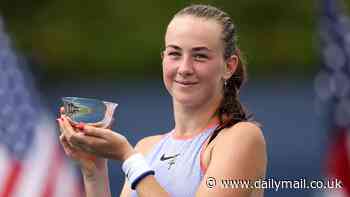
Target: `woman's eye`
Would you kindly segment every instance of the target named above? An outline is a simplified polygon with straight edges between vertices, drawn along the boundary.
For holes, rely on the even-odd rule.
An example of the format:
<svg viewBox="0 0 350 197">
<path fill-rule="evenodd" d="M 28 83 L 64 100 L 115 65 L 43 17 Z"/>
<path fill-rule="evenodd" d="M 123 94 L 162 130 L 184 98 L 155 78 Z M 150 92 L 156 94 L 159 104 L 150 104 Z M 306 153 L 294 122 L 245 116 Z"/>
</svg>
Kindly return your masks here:
<svg viewBox="0 0 350 197">
<path fill-rule="evenodd" d="M 169 52 L 168 54 L 169 56 L 178 57 L 182 55 L 178 52 Z"/>
<path fill-rule="evenodd" d="M 195 54 L 194 57 L 194 59 L 199 61 L 203 61 L 209 58 L 208 57 L 208 56 L 204 54 Z"/>
</svg>

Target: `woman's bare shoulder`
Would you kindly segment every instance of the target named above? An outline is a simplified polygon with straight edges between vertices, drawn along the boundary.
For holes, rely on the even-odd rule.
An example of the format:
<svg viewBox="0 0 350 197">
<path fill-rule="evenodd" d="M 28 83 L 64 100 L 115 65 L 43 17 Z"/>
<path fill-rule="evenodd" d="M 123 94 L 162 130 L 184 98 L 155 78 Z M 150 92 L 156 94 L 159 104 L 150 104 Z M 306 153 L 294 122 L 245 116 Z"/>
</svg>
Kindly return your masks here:
<svg viewBox="0 0 350 197">
<path fill-rule="evenodd" d="M 216 153 L 218 157 L 226 156 L 231 154 L 233 159 L 239 157 L 239 154 L 243 158 L 248 155 L 252 155 L 252 153 L 258 155 L 254 158 L 261 161 L 261 163 L 265 165 L 267 161 L 266 148 L 266 142 L 262 131 L 260 127 L 256 124 L 252 122 L 240 122 L 228 128 L 223 129 L 218 135 L 215 139 L 215 143 L 213 143 L 213 153 Z"/>
<path fill-rule="evenodd" d="M 245 122 L 240 122 L 234 125 L 221 131 L 217 141 L 226 140 L 235 141 L 239 141 L 244 139 L 251 140 L 256 142 L 260 142 L 263 145 L 265 145 L 265 139 L 263 133 L 263 132 L 259 123 L 244 121 Z"/>
<path fill-rule="evenodd" d="M 148 153 L 152 148 L 152 147 L 160 141 L 164 136 L 164 134 L 158 134 L 160 135 L 156 135 L 148 136 L 143 138 L 139 141 L 138 142 L 135 146 L 136 151 L 137 151 L 143 154 L 144 155 Z"/>
<path fill-rule="evenodd" d="M 209 163 L 208 172 L 218 176 L 239 177 L 254 180 L 265 176 L 266 172 L 267 161 L 266 144 L 261 128 L 253 122 L 241 122 L 222 130 L 214 140 L 216 140 L 212 147 L 211 162 Z"/>
</svg>

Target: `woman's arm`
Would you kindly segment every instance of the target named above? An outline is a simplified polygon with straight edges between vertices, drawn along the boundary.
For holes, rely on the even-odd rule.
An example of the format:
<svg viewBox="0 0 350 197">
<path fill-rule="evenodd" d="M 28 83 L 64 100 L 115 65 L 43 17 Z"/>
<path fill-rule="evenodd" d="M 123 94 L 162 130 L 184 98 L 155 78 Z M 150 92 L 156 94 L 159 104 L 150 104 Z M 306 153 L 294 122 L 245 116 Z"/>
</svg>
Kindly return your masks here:
<svg viewBox="0 0 350 197">
<path fill-rule="evenodd" d="M 74 135 L 82 135 L 78 133 L 80 131 L 75 131 L 70 124 L 67 119 L 63 118 L 58 119 L 59 126 L 62 133 L 60 137 L 60 141 L 63 147 L 66 154 L 71 158 L 75 160 L 79 163 L 82 172 L 84 183 L 85 191 L 87 197 L 110 197 L 111 195 L 109 185 L 108 175 L 107 160 L 105 159 L 96 157 L 81 150 L 79 146 L 75 146 L 67 141 Z"/>
<path fill-rule="evenodd" d="M 140 182 L 137 186 L 136 189 L 136 191 L 139 197 L 155 197 L 153 196 L 162 197 L 168 197 L 170 196 L 159 184 L 154 177 L 155 176 L 148 176 L 143 179 Z M 120 196 L 121 197 L 130 197 L 132 191 L 128 184 L 127 183 L 126 179 Z"/>
<path fill-rule="evenodd" d="M 142 139 L 136 144 L 135 148 L 136 152 L 138 152 L 145 156 L 153 147 L 156 143 L 160 141 L 163 136 L 161 135 L 154 135 L 156 136 L 152 136 L 146 137 Z M 148 187 L 153 187 L 152 185 L 156 184 L 154 183 L 148 183 L 147 184 L 148 180 L 142 180 L 139 184 L 140 185 L 141 184 L 145 186 L 143 188 L 137 187 L 136 186 L 136 190 L 139 196 L 157 196 L 162 195 L 162 194 L 161 193 L 157 193 L 153 194 Z M 132 191 L 126 179 L 125 180 L 125 181 L 120 197 L 130 197 Z M 164 192 L 162 191 L 153 191 L 156 192 Z M 146 185 L 144 182 L 142 181 L 146 181 Z M 167 196 L 167 194 L 163 194 L 164 195 L 165 196 Z M 161 186 L 158 183 L 159 187 Z M 144 178 L 148 179 L 148 177 Z"/>
<path fill-rule="evenodd" d="M 251 197 L 253 192 L 258 192 L 258 196 L 263 196 L 263 191 L 255 189 L 250 186 L 246 189 L 246 185 L 236 182 L 238 187 L 239 188 L 231 188 L 236 186 L 231 182 L 238 181 L 255 181 L 264 178 L 266 171 L 267 160 L 265 142 L 264 138 L 260 129 L 255 124 L 247 122 L 243 122 L 221 131 L 220 133 L 213 142 L 215 143 L 211 152 L 211 158 L 205 175 L 197 191 L 196 196 L 205 197 Z M 221 180 L 228 180 L 227 185 L 222 184 Z"/>
<path fill-rule="evenodd" d="M 66 150 L 73 149 L 78 150 L 82 149 L 83 151 L 78 152 L 84 154 L 84 151 L 107 158 L 124 161 L 138 151 L 145 154 L 153 144 L 157 142 L 160 138 L 159 136 L 148 137 L 140 141 L 135 149 L 131 146 L 125 137 L 110 130 L 88 126 L 84 126 L 80 127 L 82 132 L 77 132 L 70 124 L 68 119 L 64 116 L 58 121 L 63 134 L 61 138 L 65 140 Z M 85 160 L 82 163 L 82 171 L 84 182 L 85 191 L 87 197 L 109 197 L 111 196 L 108 178 L 107 161 L 100 163 L 89 162 Z M 150 175 L 142 179 L 137 186 L 136 189 L 138 196 L 142 197 L 151 196 L 168 196 L 167 192 L 163 189 L 152 175 Z M 122 192 L 123 195 L 129 195 L 130 193 L 129 188 Z M 76 156 L 78 161 L 81 158 Z M 85 163 L 89 163 L 89 165 L 85 165 Z"/>
<path fill-rule="evenodd" d="M 84 186 L 86 195 L 86 197 L 111 197 L 111 194 L 109 184 L 108 171 L 107 162 L 103 162 L 105 163 L 97 169 L 92 173 L 93 172 L 87 172 L 82 169 L 82 173 L 84 182 Z"/>
</svg>

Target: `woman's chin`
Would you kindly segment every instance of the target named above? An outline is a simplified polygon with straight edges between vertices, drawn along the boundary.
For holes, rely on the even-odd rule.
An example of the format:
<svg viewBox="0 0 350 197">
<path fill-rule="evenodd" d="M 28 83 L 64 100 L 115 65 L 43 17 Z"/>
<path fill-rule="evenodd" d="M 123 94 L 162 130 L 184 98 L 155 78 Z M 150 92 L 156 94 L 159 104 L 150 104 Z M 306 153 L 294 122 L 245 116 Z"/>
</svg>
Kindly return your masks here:
<svg viewBox="0 0 350 197">
<path fill-rule="evenodd" d="M 175 102 L 180 105 L 187 107 L 194 107 L 198 105 L 199 105 L 199 103 L 198 99 L 195 99 L 199 97 L 192 95 L 177 95 L 172 98 L 174 98 L 174 102 Z"/>
</svg>

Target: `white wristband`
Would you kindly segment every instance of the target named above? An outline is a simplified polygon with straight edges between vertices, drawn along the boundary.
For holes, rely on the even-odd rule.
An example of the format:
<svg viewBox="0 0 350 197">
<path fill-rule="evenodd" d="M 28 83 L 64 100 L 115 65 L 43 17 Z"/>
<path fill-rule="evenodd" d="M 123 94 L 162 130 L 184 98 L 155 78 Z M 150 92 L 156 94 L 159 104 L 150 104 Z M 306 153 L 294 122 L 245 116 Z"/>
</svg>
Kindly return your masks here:
<svg viewBox="0 0 350 197">
<path fill-rule="evenodd" d="M 122 167 L 122 169 L 125 174 L 129 184 L 133 190 L 134 189 L 135 189 L 137 184 L 145 177 L 149 175 L 154 175 L 154 170 L 152 170 L 145 160 L 143 156 L 138 153 L 131 156 L 123 162 Z"/>
</svg>

